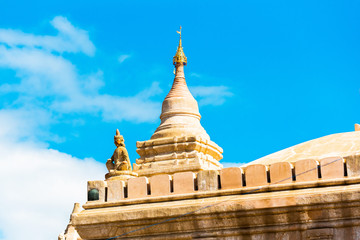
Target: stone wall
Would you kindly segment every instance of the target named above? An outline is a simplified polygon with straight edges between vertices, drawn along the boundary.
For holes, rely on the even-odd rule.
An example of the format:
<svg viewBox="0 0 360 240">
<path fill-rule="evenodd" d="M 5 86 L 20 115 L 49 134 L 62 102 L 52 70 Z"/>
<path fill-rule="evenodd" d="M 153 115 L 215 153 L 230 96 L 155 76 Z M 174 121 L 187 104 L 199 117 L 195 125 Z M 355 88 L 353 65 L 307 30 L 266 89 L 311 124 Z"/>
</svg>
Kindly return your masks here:
<svg viewBox="0 0 360 240">
<path fill-rule="evenodd" d="M 291 163 L 277 163 L 270 165 L 255 164 L 243 168 L 239 167 L 226 168 L 219 171 L 210 170 L 202 171 L 196 174 L 189 172 L 177 173 L 173 175 L 159 175 L 148 178 L 144 177 L 134 178 L 126 182 L 120 181 L 89 181 L 88 190 L 97 189 L 99 193 L 99 200 L 89 201 L 82 207 L 86 210 L 73 215 L 73 224 L 82 239 L 93 240 L 107 239 L 117 236 L 121 239 L 237 239 L 245 240 L 266 239 L 284 240 L 341 239 L 353 240 L 360 239 L 360 156 L 343 157 L 331 157 L 318 160 L 306 159 Z"/>
<path fill-rule="evenodd" d="M 205 170 L 198 173 L 188 172 L 176 173 L 172 175 L 157 175 L 149 178 L 145 177 L 141 177 L 129 179 L 127 182 L 118 180 L 102 181 L 88 181 L 88 191 L 95 188 L 99 190 L 99 200 L 95 202 L 107 202 L 131 199 L 147 198 L 165 196 L 173 196 L 181 194 L 220 190 L 241 189 L 256 192 L 266 189 L 273 190 L 281 187 L 281 189 L 287 188 L 292 189 L 295 185 L 299 188 L 311 186 L 311 182 L 318 184 L 327 180 L 343 179 L 349 176 L 359 176 L 359 170 L 354 168 L 356 159 L 349 157 L 346 160 L 340 157 L 330 157 L 319 160 L 309 159 L 300 160 L 293 163 L 281 162 L 269 165 L 257 164 L 244 167 L 235 167 L 225 168 L 221 170 Z"/>
</svg>

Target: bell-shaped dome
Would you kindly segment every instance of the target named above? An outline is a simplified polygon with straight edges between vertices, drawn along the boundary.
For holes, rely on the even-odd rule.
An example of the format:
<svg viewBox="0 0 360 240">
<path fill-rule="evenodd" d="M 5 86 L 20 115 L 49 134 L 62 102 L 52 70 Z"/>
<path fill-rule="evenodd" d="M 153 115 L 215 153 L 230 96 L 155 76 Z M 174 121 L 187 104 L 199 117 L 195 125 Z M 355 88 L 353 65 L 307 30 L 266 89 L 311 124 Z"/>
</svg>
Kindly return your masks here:
<svg viewBox="0 0 360 240">
<path fill-rule="evenodd" d="M 210 139 L 209 136 L 201 125 L 200 122 L 201 115 L 200 115 L 197 102 L 191 94 L 186 84 L 184 73 L 184 65 L 180 63 L 176 65 L 176 73 L 172 88 L 163 102 L 162 107 L 162 112 L 160 116 L 161 123 L 151 138 L 152 139 L 156 139 L 166 137 L 195 136 L 199 136 L 206 139 Z"/>
</svg>

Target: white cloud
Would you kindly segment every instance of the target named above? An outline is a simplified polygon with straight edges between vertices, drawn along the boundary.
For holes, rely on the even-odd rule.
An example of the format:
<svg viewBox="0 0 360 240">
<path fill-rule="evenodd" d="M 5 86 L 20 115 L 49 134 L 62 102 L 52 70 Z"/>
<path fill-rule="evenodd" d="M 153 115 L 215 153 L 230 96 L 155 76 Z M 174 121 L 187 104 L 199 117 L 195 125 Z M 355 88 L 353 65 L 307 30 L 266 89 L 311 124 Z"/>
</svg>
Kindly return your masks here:
<svg viewBox="0 0 360 240">
<path fill-rule="evenodd" d="M 118 59 L 119 63 L 123 63 L 123 62 L 131 57 L 131 55 L 129 54 L 123 54 L 119 56 Z"/>
<path fill-rule="evenodd" d="M 52 108 L 64 113 L 76 112 L 79 113 L 101 113 L 104 120 L 109 121 L 130 120 L 136 122 L 151 122 L 157 120 L 161 106 L 160 102 L 150 101 L 149 98 L 161 92 L 158 83 L 154 82 L 150 88 L 145 90 L 134 96 L 130 97 L 124 97 L 108 95 L 94 95 L 90 96 L 82 95 L 74 96 L 67 101 L 56 101 L 52 106 Z"/>
<path fill-rule="evenodd" d="M 66 18 L 61 16 L 56 16 L 51 22 L 52 26 L 59 32 L 57 36 L 40 35 L 36 35 L 22 32 L 23 31 L 8 29 L 0 29 L 0 42 L 1 42 L 11 47 L 27 47 L 38 48 L 49 51 L 64 52 L 82 52 L 90 56 L 93 56 L 95 52 L 95 46 L 90 40 L 87 32 L 81 29 L 74 27 Z"/>
<path fill-rule="evenodd" d="M 84 77 L 85 81 L 81 81 L 81 85 L 80 88 L 86 93 L 92 94 L 96 94 L 105 84 L 103 80 L 103 72 L 99 70 L 95 73 Z"/>
<path fill-rule="evenodd" d="M 48 127 L 51 123 L 52 119 L 51 115 L 46 111 L 39 108 L 24 108 L 20 109 L 4 109 L 0 110 L 0 140 L 5 139 L 10 142 L 15 142 L 20 141 L 27 142 L 29 141 L 34 142 L 38 142 L 38 138 L 45 140 L 49 140 L 49 138 L 58 138 L 55 136 L 49 136 L 48 131 Z"/>
<path fill-rule="evenodd" d="M 33 116 L 27 112 L 0 110 L 0 177 L 1 187 L 0 210 L 0 229 L 2 233 L 0 239 L 9 240 L 31 239 L 35 238 L 41 240 L 56 239 L 58 234 L 65 229 L 74 201 L 82 203 L 86 202 L 86 181 L 90 179 L 102 179 L 105 172 L 105 166 L 92 159 L 79 159 L 52 149 L 46 148 L 46 144 L 20 139 L 24 136 L 29 136 L 34 133 L 34 129 L 40 129 L 34 122 Z M 27 122 L 31 123 L 30 127 L 25 128 Z M 48 121 L 44 118 L 44 123 Z M 18 230 L 21 225 L 21 231 Z"/>
<path fill-rule="evenodd" d="M 0 164 L 1 197 L 0 202 L 0 225 L 5 237 L 4 239 L 14 240 L 26 239 L 32 236 L 39 240 L 44 239 L 56 239 L 57 235 L 65 229 L 74 201 L 84 203 L 86 200 L 86 181 L 90 179 L 103 179 L 103 175 L 105 171 L 104 166 L 94 160 L 90 159 L 81 160 L 55 150 L 38 147 L 22 143 L 12 144 L 1 142 L 0 151 L 2 153 Z M 21 231 L 18 230 L 21 225 Z"/>
<path fill-rule="evenodd" d="M 36 97 L 53 96 L 67 96 L 78 95 L 80 91 L 78 82 L 77 81 L 76 67 L 69 61 L 60 56 L 57 56 L 39 49 L 7 48 L 4 46 L 0 45 L 0 67 L 13 69 L 17 72 L 17 76 L 21 78 L 21 82 L 17 84 L 4 84 L 0 86 L 0 88 L 3 93 L 10 92 L 17 92 Z"/>
<path fill-rule="evenodd" d="M 234 96 L 233 95 L 233 94 L 229 89 L 228 87 L 224 86 L 191 86 L 193 87 L 189 87 L 191 92 L 192 93 L 194 97 L 198 98 L 199 104 L 203 106 L 206 105 L 211 105 L 215 106 L 222 105 L 228 97 Z"/>
<path fill-rule="evenodd" d="M 0 86 L 0 93 L 17 93 L 22 95 L 18 99 L 18 104 L 29 104 L 29 100 L 41 102 L 42 107 L 58 113 L 70 113 L 75 111 L 79 113 L 96 114 L 100 113 L 104 120 L 113 121 L 126 120 L 138 122 L 153 122 L 159 117 L 160 103 L 149 98 L 161 91 L 157 83 L 148 89 L 134 96 L 123 96 L 99 94 L 99 90 L 104 86 L 101 71 L 86 75 L 78 75 L 78 68 L 60 54 L 64 52 L 81 52 L 89 55 L 93 55 L 95 48 L 90 40 L 86 31 L 75 27 L 65 18 L 58 16 L 50 22 L 60 33 L 56 36 L 48 36 L 28 34 L 17 30 L 0 29 L 0 67 L 14 69 L 20 81 L 16 83 L 5 83 Z M 131 57 L 123 55 L 122 60 Z M 43 102 L 43 98 L 50 98 Z M 26 96 L 26 102 L 22 101 Z"/>
</svg>

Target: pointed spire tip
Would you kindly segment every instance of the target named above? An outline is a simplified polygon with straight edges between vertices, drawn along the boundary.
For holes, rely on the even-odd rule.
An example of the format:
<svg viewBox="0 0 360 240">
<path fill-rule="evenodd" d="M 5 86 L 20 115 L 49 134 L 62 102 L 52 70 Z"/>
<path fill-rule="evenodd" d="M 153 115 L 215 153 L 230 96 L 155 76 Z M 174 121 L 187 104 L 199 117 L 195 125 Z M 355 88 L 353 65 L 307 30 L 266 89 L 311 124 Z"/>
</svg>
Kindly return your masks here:
<svg viewBox="0 0 360 240">
<path fill-rule="evenodd" d="M 182 32 L 182 28 L 180 25 L 180 30 L 176 32 L 179 34 L 179 43 L 176 54 L 175 55 L 173 58 L 173 64 L 175 65 L 180 63 L 181 64 L 186 65 L 187 63 L 187 58 L 184 53 L 183 51 L 182 44 L 182 40 L 181 36 Z"/>
</svg>

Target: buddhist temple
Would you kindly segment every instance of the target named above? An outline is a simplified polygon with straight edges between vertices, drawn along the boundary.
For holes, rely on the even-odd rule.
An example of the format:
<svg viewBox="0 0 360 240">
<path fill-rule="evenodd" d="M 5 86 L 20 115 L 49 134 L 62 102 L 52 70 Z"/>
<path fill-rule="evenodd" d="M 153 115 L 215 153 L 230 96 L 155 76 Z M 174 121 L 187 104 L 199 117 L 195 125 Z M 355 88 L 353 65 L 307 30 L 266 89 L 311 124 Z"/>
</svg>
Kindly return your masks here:
<svg viewBox="0 0 360 240">
<path fill-rule="evenodd" d="M 162 103 L 161 122 L 149 140 L 136 142 L 139 157 L 131 167 L 123 137 L 118 129 L 113 139 L 116 147 L 112 157 L 106 163 L 108 170 L 104 179 L 88 181 L 88 201 L 81 206 L 76 202 L 65 232 L 59 235 L 59 240 L 159 239 L 273 239 L 286 240 L 345 239 L 350 240 L 360 239 L 360 127 L 355 124 L 355 131 L 330 135 L 299 144 L 261 158 L 240 167 L 223 168 L 221 164 L 223 149 L 212 141 L 200 122 L 201 117 L 197 102 L 188 89 L 185 78 L 185 68 L 188 60 L 183 50 L 180 27 L 180 38 L 176 53 L 173 59 L 175 74 L 172 87 Z"/>
</svg>

